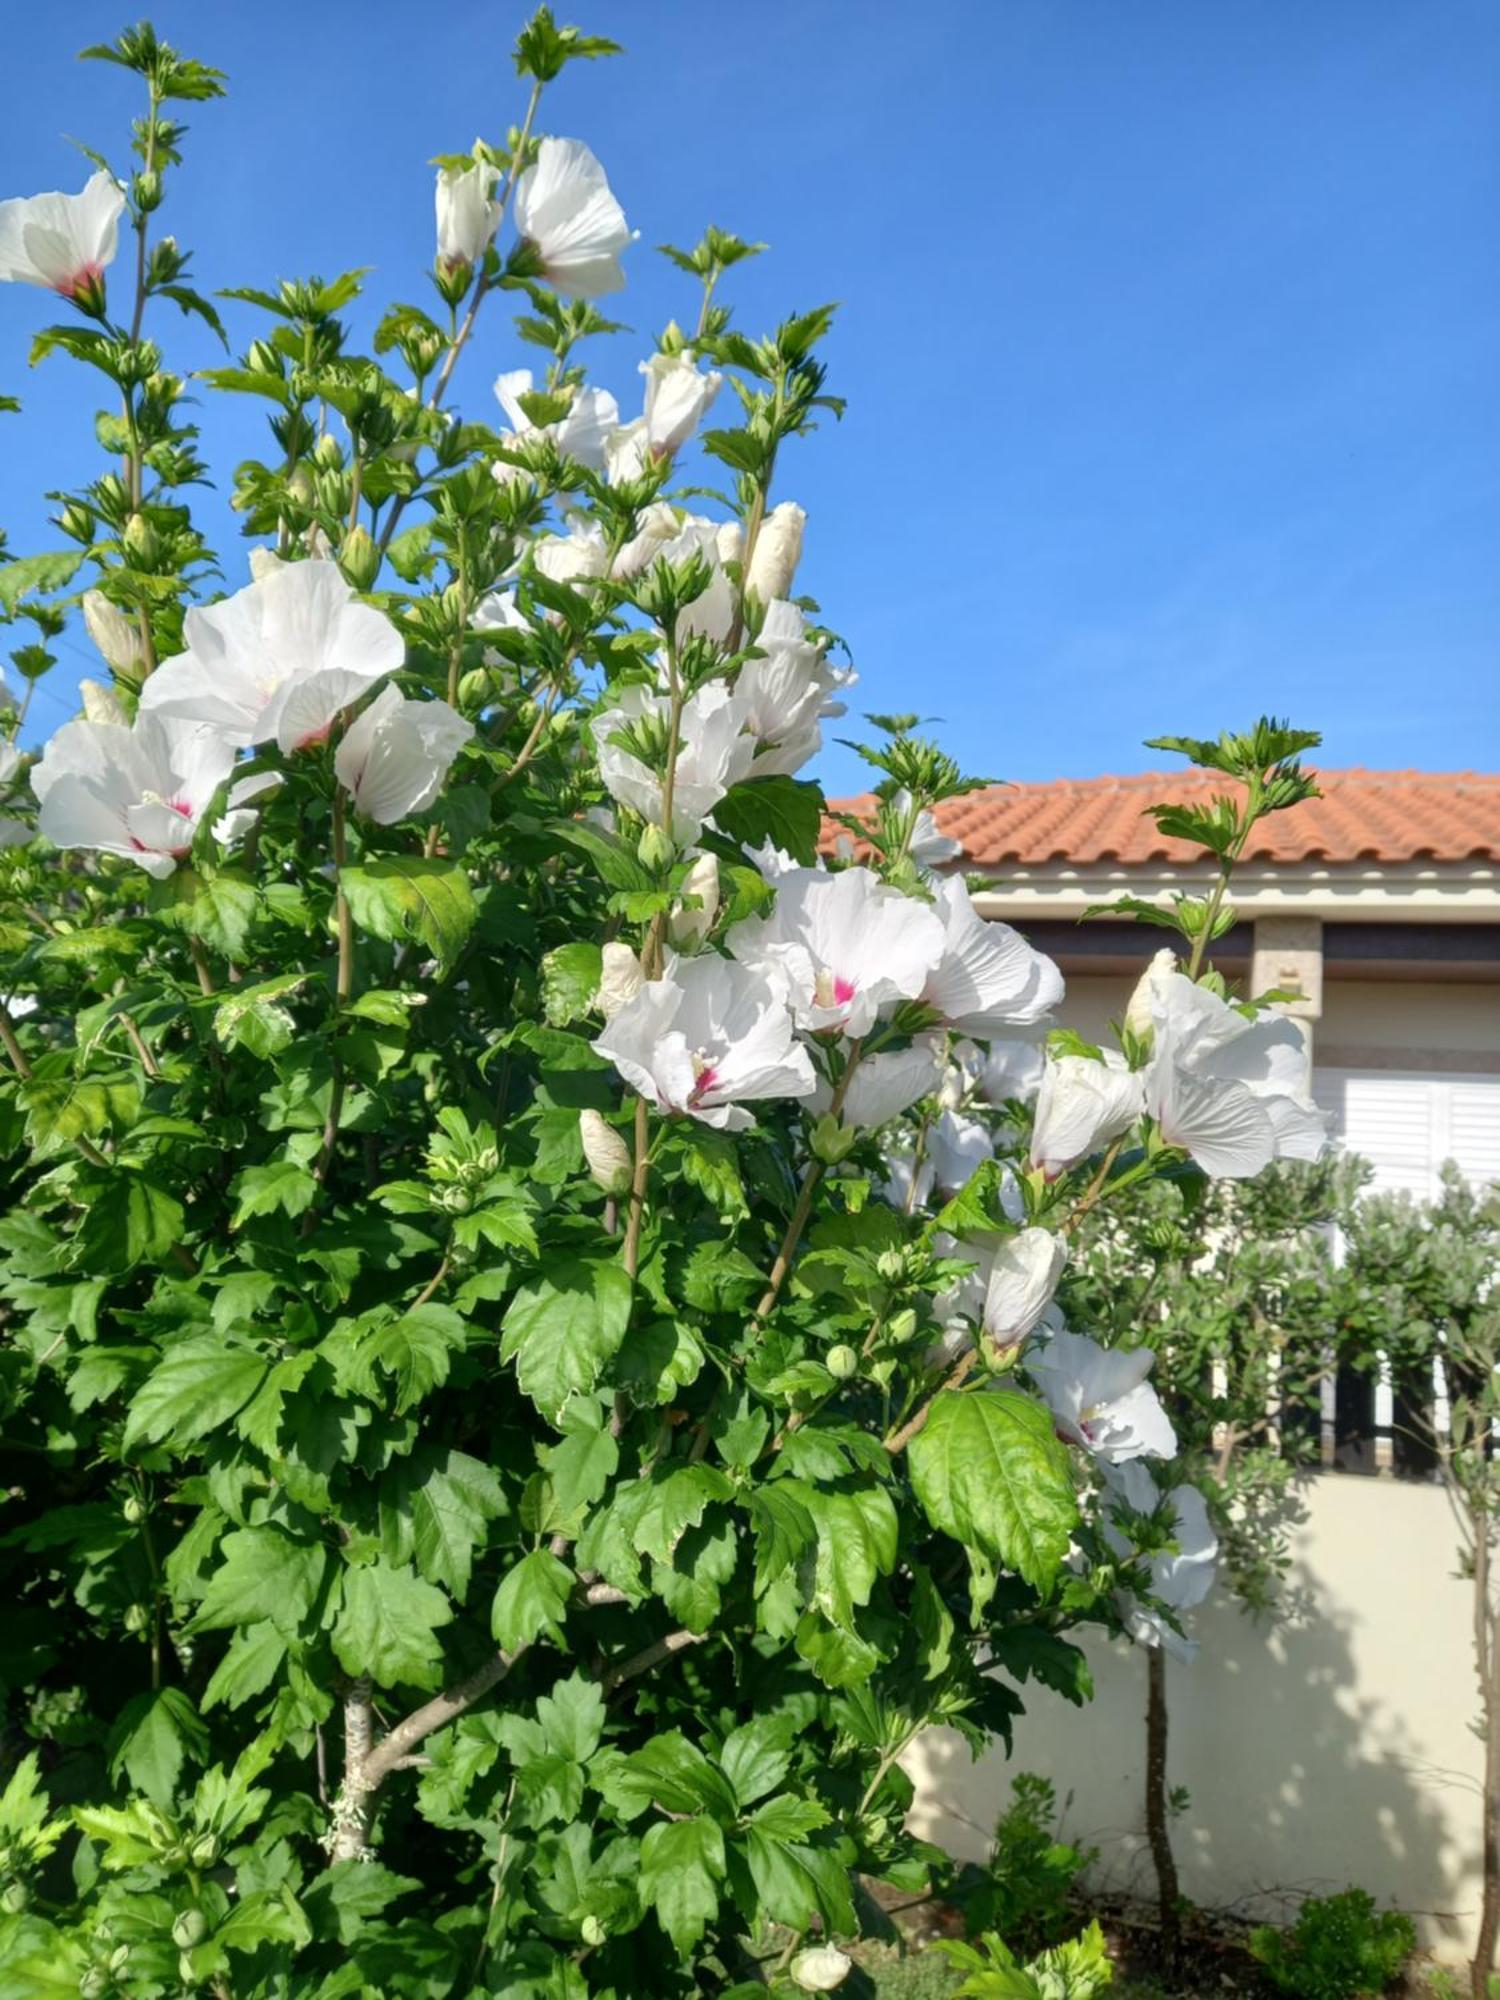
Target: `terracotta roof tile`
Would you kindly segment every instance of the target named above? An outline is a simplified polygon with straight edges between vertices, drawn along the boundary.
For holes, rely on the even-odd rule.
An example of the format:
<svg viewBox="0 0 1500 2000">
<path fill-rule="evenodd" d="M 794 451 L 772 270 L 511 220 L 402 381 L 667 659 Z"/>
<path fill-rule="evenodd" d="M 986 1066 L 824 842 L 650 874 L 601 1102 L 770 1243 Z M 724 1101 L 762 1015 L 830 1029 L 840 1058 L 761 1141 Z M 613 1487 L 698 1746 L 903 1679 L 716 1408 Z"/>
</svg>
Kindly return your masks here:
<svg viewBox="0 0 1500 2000">
<path fill-rule="evenodd" d="M 1261 821 L 1244 858 L 1264 863 L 1380 863 L 1500 861 L 1500 773 L 1352 770 L 1318 772 L 1322 796 Z M 1164 802 L 1190 803 L 1235 786 L 1217 773 L 1193 770 L 993 786 L 946 801 L 936 812 L 940 830 L 964 845 L 964 864 L 972 868 L 1010 866 L 1183 863 L 1199 858 L 1199 851 L 1186 842 L 1161 836 L 1144 808 Z M 838 809 L 863 816 L 874 804 L 869 795 L 835 802 Z M 831 845 L 840 828 L 825 828 L 825 844 Z"/>
</svg>

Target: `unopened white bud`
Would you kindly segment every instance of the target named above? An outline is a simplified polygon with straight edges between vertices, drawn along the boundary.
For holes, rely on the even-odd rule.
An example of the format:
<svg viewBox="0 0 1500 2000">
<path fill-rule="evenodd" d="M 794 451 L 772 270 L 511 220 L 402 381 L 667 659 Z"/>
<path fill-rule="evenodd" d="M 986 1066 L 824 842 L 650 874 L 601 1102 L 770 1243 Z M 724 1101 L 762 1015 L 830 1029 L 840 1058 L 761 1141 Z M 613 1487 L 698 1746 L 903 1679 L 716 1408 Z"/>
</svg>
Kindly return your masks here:
<svg viewBox="0 0 1500 2000">
<path fill-rule="evenodd" d="M 956 1112 L 962 1105 L 967 1090 L 968 1080 L 963 1071 L 957 1064 L 948 1064 L 937 1094 L 940 1108 L 945 1111 Z"/>
<path fill-rule="evenodd" d="M 719 903 L 719 871 L 717 857 L 710 852 L 700 855 L 689 870 L 682 885 L 682 900 L 674 905 L 669 922 L 669 933 L 672 941 L 679 949 L 689 952 L 696 951 L 706 939 L 715 919 Z"/>
<path fill-rule="evenodd" d="M 1151 962 L 1136 984 L 1125 1012 L 1123 1025 L 1128 1032 L 1139 1040 L 1147 1039 L 1154 1032 L 1153 995 L 1154 983 L 1177 969 L 1176 954 L 1169 948 L 1163 948 L 1153 955 Z"/>
<path fill-rule="evenodd" d="M 128 677 L 144 661 L 144 649 L 138 621 L 130 617 L 96 589 L 84 593 L 82 604 L 85 625 L 91 639 L 108 666 L 115 672 Z"/>
<path fill-rule="evenodd" d="M 801 554 L 806 516 L 805 511 L 795 503 L 783 502 L 772 509 L 761 525 L 750 560 L 746 586 L 765 604 L 789 596 Z"/>
<path fill-rule="evenodd" d="M 635 954 L 628 946 L 618 942 L 609 942 L 603 946 L 600 984 L 595 1002 L 606 1020 L 610 1020 L 639 993 L 645 982 L 643 970 Z"/>
<path fill-rule="evenodd" d="M 715 538 L 717 554 L 721 563 L 739 563 L 743 561 L 744 545 L 744 531 L 739 521 L 730 521 L 719 525 Z"/>
<path fill-rule="evenodd" d="M 270 548 L 260 546 L 249 550 L 249 566 L 253 582 L 262 582 L 282 567 L 282 559 Z"/>
<path fill-rule="evenodd" d="M 83 679 L 78 685 L 85 717 L 90 723 L 128 726 L 128 718 L 113 688 L 89 679 Z"/>
<path fill-rule="evenodd" d="M 800 1952 L 792 1961 L 789 1969 L 792 1982 L 802 1990 L 812 1992 L 830 1992 L 842 1984 L 852 1968 L 852 1959 L 834 1946 L 819 1946 Z"/>
<path fill-rule="evenodd" d="M 631 1154 L 624 1140 L 595 1109 L 583 1109 L 579 1115 L 579 1130 L 586 1162 L 593 1180 L 605 1194 L 616 1197 L 625 1193 L 631 1185 L 633 1170 Z"/>
</svg>

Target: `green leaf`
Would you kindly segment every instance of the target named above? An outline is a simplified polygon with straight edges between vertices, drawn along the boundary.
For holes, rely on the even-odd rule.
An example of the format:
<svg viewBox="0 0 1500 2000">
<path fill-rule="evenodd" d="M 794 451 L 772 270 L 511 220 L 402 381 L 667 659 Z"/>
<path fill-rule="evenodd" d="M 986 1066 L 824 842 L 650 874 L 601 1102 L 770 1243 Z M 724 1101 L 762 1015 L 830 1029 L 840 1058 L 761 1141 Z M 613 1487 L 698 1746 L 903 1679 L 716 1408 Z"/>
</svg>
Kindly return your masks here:
<svg viewBox="0 0 1500 2000">
<path fill-rule="evenodd" d="M 726 1736 L 719 1760 L 722 1770 L 734 1790 L 738 1804 L 743 1810 L 778 1787 L 790 1767 L 794 1725 L 789 1718 L 778 1716 L 758 1716 Z"/>
<path fill-rule="evenodd" d="M 133 1172 L 122 1170 L 111 1176 L 91 1201 L 79 1236 L 81 1255 L 90 1269 L 119 1273 L 145 1262 L 158 1262 L 166 1258 L 181 1238 L 185 1219 L 184 1207 L 170 1194 Z"/>
<path fill-rule="evenodd" d="M 203 1599 L 191 1623 L 194 1632 L 254 1625 L 267 1621 L 284 1635 L 291 1635 L 311 1611 L 324 1581 L 328 1551 L 318 1542 L 295 1539 L 278 1527 L 267 1524 L 231 1531 L 220 1545 L 221 1564 L 210 1576 Z"/>
<path fill-rule="evenodd" d="M 242 1046 L 263 1060 L 288 1045 L 296 1033 L 296 1024 L 290 1012 L 279 1003 L 280 999 L 299 990 L 308 981 L 306 973 L 294 973 L 246 987 L 242 986 L 220 1001 L 214 1014 L 214 1033 L 224 1047 Z"/>
<path fill-rule="evenodd" d="M 631 1820 L 655 1804 L 664 1812 L 683 1815 L 706 1810 L 725 1823 L 734 1820 L 737 1810 L 734 1792 L 725 1777 L 679 1729 L 656 1733 L 641 1749 L 629 1754 L 607 1753 L 596 1767 L 598 1789 L 621 1818 Z"/>
<path fill-rule="evenodd" d="M 614 1263 L 580 1263 L 572 1269 L 519 1288 L 504 1318 L 501 1359 L 516 1362 L 519 1386 L 545 1416 L 555 1420 L 572 1395 L 590 1392 L 625 1337 L 631 1309 L 632 1282 L 623 1270 Z"/>
<path fill-rule="evenodd" d="M 245 876 L 225 870 L 207 874 L 180 866 L 168 879 L 153 883 L 149 896 L 150 906 L 163 920 L 232 960 L 244 954 L 256 905 L 256 886 Z"/>
<path fill-rule="evenodd" d="M 739 1166 L 737 1146 L 729 1135 L 684 1121 L 683 1129 L 676 1134 L 676 1155 L 685 1179 L 699 1190 L 721 1215 L 741 1218 L 749 1212 Z"/>
<path fill-rule="evenodd" d="M 943 1393 L 935 1398 L 925 1425 L 906 1449 L 913 1486 L 932 1524 L 965 1545 L 973 1543 L 1042 1591 L 1049 1589 L 1068 1547 L 1078 1515 L 1067 1453 L 1055 1437 L 1051 1416 L 1042 1405 L 1012 1390 Z"/>
<path fill-rule="evenodd" d="M 546 954 L 542 961 L 542 1005 L 546 1020 L 554 1026 L 563 1027 L 589 1013 L 599 988 L 602 964 L 601 946 L 590 942 L 576 942 L 558 948 Z"/>
<path fill-rule="evenodd" d="M 424 943 L 433 957 L 450 965 L 466 941 L 478 915 L 466 872 L 454 863 L 436 858 L 396 856 L 342 869 L 339 878 L 356 925 L 373 936 L 395 942 L 412 936 Z"/>
<path fill-rule="evenodd" d="M 768 777 L 748 779 L 734 786 L 713 809 L 713 821 L 726 835 L 752 850 L 769 841 L 805 866 L 815 862 L 824 806 L 822 790 L 816 783 L 780 774 Z"/>
<path fill-rule="evenodd" d="M 405 1414 L 447 1379 L 452 1354 L 462 1349 L 467 1338 L 467 1324 L 460 1315 L 448 1307 L 431 1303 L 417 1307 L 397 1319 L 376 1321 L 365 1326 L 358 1335 L 344 1372 L 347 1382 L 365 1396 L 377 1397 L 382 1391 L 381 1377 L 389 1378 L 395 1389 L 394 1406 L 397 1414 Z"/>
<path fill-rule="evenodd" d="M 169 1815 L 146 1799 L 134 1799 L 122 1810 L 104 1807 L 74 1808 L 73 1819 L 83 1833 L 105 1849 L 102 1857 L 105 1868 L 119 1870 L 147 1865 L 166 1855 L 180 1840 L 179 1830 Z"/>
<path fill-rule="evenodd" d="M 380 1685 L 436 1686 L 441 1677 L 442 1650 L 436 1634 L 452 1617 L 451 1605 L 441 1591 L 417 1577 L 409 1567 L 380 1563 L 344 1569 L 341 1610 L 331 1635 L 332 1650 L 346 1673 L 371 1676 Z"/>
<path fill-rule="evenodd" d="M 236 1629 L 217 1667 L 206 1685 L 201 1705 L 206 1710 L 221 1703 L 232 1708 L 241 1706 L 269 1686 L 286 1656 L 287 1640 L 274 1624 L 266 1620 Z"/>
<path fill-rule="evenodd" d="M 561 1646 L 561 1627 L 574 1581 L 571 1570 L 547 1550 L 533 1550 L 513 1565 L 500 1584 L 492 1610 L 491 1629 L 497 1644 L 508 1653 L 546 1634 Z"/>
<path fill-rule="evenodd" d="M 233 1184 L 237 1199 L 229 1225 L 231 1231 L 238 1230 L 252 1217 L 280 1212 L 295 1218 L 305 1212 L 317 1196 L 317 1183 L 311 1172 L 293 1160 L 283 1157 L 265 1164 L 244 1169 Z"/>
<path fill-rule="evenodd" d="M 9 616 L 14 616 L 22 599 L 36 592 L 47 594 L 64 589 L 72 580 L 84 560 L 85 550 L 75 549 L 19 559 L 0 567 L 0 608 Z"/>
<path fill-rule="evenodd" d="M 48 1152 L 83 1136 L 96 1136 L 112 1129 L 127 1129 L 140 1115 L 140 1089 L 131 1075 L 73 1077 L 69 1075 L 50 1076 L 38 1073 L 19 1085 L 18 1098 L 26 1112 L 27 1141 L 36 1152 Z"/>
<path fill-rule="evenodd" d="M 348 1945 L 357 1943 L 368 1919 L 380 1915 L 392 1902 L 422 1886 L 415 1878 L 399 1875 L 374 1860 L 351 1860 L 338 1862 L 314 1879 L 302 1893 L 301 1902 L 317 1937 Z"/>
<path fill-rule="evenodd" d="M 602 880 L 613 889 L 635 892 L 652 892 L 656 887 L 655 878 L 640 862 L 633 849 L 617 835 L 588 821 L 551 821 L 545 829 L 548 837 L 584 854 L 592 861 Z"/>
<path fill-rule="evenodd" d="M 753 1816 L 744 1833 L 744 1851 L 761 1909 L 771 1921 L 802 1931 L 818 1916 L 832 1933 L 857 1930 L 846 1867 L 831 1849 L 811 1846 L 797 1836 L 796 1830 L 811 1831 L 820 1821 L 809 1821 L 809 1812 L 822 1810 L 806 1801 L 779 1798 Z"/>
<path fill-rule="evenodd" d="M 606 1716 L 605 1700 L 597 1682 L 577 1673 L 554 1684 L 550 1694 L 539 1697 L 536 1706 L 537 1717 L 549 1749 L 556 1755 L 581 1764 L 592 1756 L 602 1740 Z"/>
<path fill-rule="evenodd" d="M 671 1564 L 674 1550 L 686 1530 L 701 1523 L 706 1508 L 712 1501 L 730 1499 L 734 1489 L 724 1473 L 706 1464 L 669 1463 L 655 1468 L 644 1482 L 645 1498 L 636 1517 L 634 1539 L 637 1550 L 664 1564 Z"/>
<path fill-rule="evenodd" d="M 991 1660 L 1023 1684 L 1029 1678 L 1059 1693 L 1076 1706 L 1083 1706 L 1094 1697 L 1094 1681 L 1087 1657 L 1079 1647 L 1038 1625 L 1019 1625 L 1006 1628 L 991 1628 L 987 1636 Z"/>
<path fill-rule="evenodd" d="M 640 1860 L 640 1890 L 643 1901 L 655 1907 L 660 1921 L 680 1954 L 690 1954 L 718 1913 L 719 1884 L 726 1870 L 722 1831 L 711 1819 L 697 1817 L 652 1825 L 642 1841 Z"/>
<path fill-rule="evenodd" d="M 170 1686 L 138 1694 L 125 1704 L 115 1721 L 110 1738 L 110 1774 L 118 1783 L 123 1772 L 133 1786 L 162 1808 L 170 1805 L 186 1757 L 202 1764 L 208 1756 L 208 1733 L 189 1697 L 182 1689 Z"/>
<path fill-rule="evenodd" d="M 140 1387 L 130 1405 L 122 1441 L 127 1452 L 142 1443 L 168 1442 L 180 1446 L 205 1436 L 234 1416 L 260 1387 L 269 1365 L 255 1350 L 229 1345 L 217 1336 L 195 1337 L 169 1350 Z"/>
<path fill-rule="evenodd" d="M 866 1486 L 824 1491 L 806 1487 L 800 1495 L 814 1520 L 818 1541 L 812 1603 L 834 1622 L 852 1631 L 855 1609 L 868 1603 L 876 1580 L 894 1567 L 899 1530 L 895 1508 L 888 1491 L 882 1486 Z"/>
<path fill-rule="evenodd" d="M 558 1508 L 564 1516 L 573 1516 L 601 1500 L 619 1464 L 619 1444 L 605 1425 L 602 1411 L 595 1404 L 576 1402 L 563 1414 L 562 1425 L 565 1434 L 561 1443 L 543 1449 L 541 1455 L 546 1466 Z"/>
<path fill-rule="evenodd" d="M 410 1552 L 421 1575 L 432 1583 L 445 1585 L 460 1602 L 467 1595 L 475 1551 L 485 1544 L 489 1523 L 506 1515 L 508 1507 L 502 1481 L 491 1467 L 457 1450 L 448 1449 L 433 1456 L 420 1455 L 393 1465 L 381 1487 L 382 1528 L 386 1555 L 403 1561 Z M 410 1548 L 397 1555 L 388 1521 L 392 1513 L 399 1513 L 410 1529 Z"/>
</svg>

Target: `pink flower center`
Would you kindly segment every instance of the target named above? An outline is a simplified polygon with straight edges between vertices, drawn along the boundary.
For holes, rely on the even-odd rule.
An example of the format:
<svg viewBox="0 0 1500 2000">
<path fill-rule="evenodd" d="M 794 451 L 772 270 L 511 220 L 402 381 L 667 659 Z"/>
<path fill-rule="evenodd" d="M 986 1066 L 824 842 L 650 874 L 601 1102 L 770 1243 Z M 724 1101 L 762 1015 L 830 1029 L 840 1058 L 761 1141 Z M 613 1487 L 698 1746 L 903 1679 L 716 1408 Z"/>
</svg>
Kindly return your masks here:
<svg viewBox="0 0 1500 2000">
<path fill-rule="evenodd" d="M 822 1008 L 847 1008 L 857 994 L 856 982 L 834 973 L 825 967 L 818 970 L 815 977 L 813 997 L 816 1005 Z"/>
<path fill-rule="evenodd" d="M 86 264 L 66 279 L 59 280 L 54 288 L 60 295 L 71 300 L 75 299 L 81 290 L 97 288 L 103 277 L 103 266 L 95 261 Z"/>
</svg>

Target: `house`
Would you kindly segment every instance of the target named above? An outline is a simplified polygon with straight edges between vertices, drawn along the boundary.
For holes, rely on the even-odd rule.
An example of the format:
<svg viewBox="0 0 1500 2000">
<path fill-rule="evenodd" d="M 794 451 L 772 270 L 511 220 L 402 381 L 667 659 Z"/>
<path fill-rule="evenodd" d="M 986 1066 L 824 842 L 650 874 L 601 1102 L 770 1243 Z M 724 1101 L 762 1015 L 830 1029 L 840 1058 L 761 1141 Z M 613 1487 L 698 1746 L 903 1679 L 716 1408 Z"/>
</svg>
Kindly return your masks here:
<svg viewBox="0 0 1500 2000">
<path fill-rule="evenodd" d="M 1441 1956 L 1462 1959 L 1472 1947 L 1478 1900 L 1477 1776 L 1469 1586 L 1455 1574 L 1454 1533 L 1445 1493 L 1429 1480 L 1325 1475 L 1310 1480 L 1293 1546 L 1290 1615 L 1268 1626 L 1242 1615 L 1222 1594 L 1195 1615 L 1203 1654 L 1192 1668 L 1171 1663 L 1171 1776 L 1194 1800 L 1177 1840 L 1184 1892 L 1200 1903 L 1280 1919 L 1302 1894 L 1358 1884 L 1416 1914 L 1423 1941 Z M 1321 771 L 1322 796 L 1261 822 L 1234 877 L 1235 924 L 1213 956 L 1243 994 L 1295 988 L 1303 997 L 1286 1005 L 1308 1039 L 1313 1089 L 1343 1143 L 1373 1163 L 1377 1186 L 1430 1194 L 1441 1162 L 1452 1157 L 1473 1180 L 1500 1179 L 1500 774 Z M 1164 935 L 1154 927 L 1084 913 L 1125 894 L 1158 902 L 1208 888 L 1213 872 L 1188 845 L 1160 836 L 1145 807 L 1205 797 L 1225 781 L 1195 771 L 987 788 L 947 802 L 935 815 L 984 914 L 1013 924 L 1060 963 L 1068 982 L 1065 1022 L 1095 1036 L 1122 1015 L 1134 981 Z M 1077 1716 L 1028 1699 L 1011 1762 L 993 1750 L 976 1765 L 951 1731 L 928 1731 L 904 1760 L 917 1786 L 912 1826 L 963 1857 L 982 1857 L 1016 1769 L 1047 1771 L 1066 1803 L 1068 1837 L 1096 1848 L 1095 1887 L 1149 1893 L 1140 1799 L 1145 1664 L 1138 1648 L 1090 1641 L 1098 1698 Z M 1388 1455 L 1336 1461 L 1350 1470 L 1401 1472 Z M 1374 1426 L 1389 1429 L 1390 1391 L 1375 1391 Z"/>
<path fill-rule="evenodd" d="M 1309 1040 L 1315 1094 L 1343 1143 L 1373 1163 L 1376 1186 L 1429 1194 L 1442 1161 L 1451 1157 L 1475 1180 L 1500 1179 L 1500 774 L 1351 770 L 1318 772 L 1322 796 L 1259 822 L 1235 875 L 1231 898 L 1240 920 L 1214 947 L 1214 960 L 1244 995 L 1294 989 L 1304 997 L 1286 1006 Z M 1121 1015 L 1136 977 L 1164 938 L 1156 928 L 1109 916 L 1082 921 L 1089 908 L 1129 895 L 1165 904 L 1174 893 L 1205 894 L 1215 872 L 1194 847 L 1161 835 L 1145 810 L 1154 803 L 1202 801 L 1229 782 L 1214 772 L 1193 770 L 988 787 L 948 801 L 936 813 L 939 829 L 962 847 L 947 865 L 969 876 L 981 912 L 1014 925 L 1059 963 L 1068 982 L 1066 1024 L 1096 1036 Z M 872 800 L 841 801 L 841 810 L 859 815 Z"/>
</svg>

